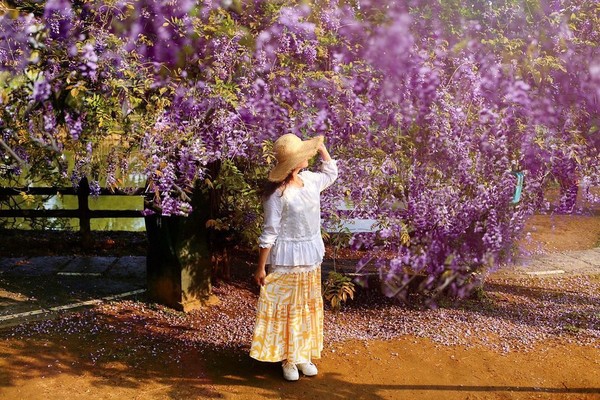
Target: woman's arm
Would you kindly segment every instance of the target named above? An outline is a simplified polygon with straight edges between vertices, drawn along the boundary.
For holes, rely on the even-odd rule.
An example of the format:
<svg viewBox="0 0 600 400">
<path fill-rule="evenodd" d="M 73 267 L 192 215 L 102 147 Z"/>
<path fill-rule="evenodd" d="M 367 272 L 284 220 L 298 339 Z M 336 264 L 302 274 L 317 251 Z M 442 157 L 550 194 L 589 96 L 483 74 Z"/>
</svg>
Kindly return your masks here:
<svg viewBox="0 0 600 400">
<path fill-rule="evenodd" d="M 319 190 L 322 191 L 328 187 L 337 179 L 338 175 L 338 170 L 337 166 L 336 161 L 332 159 L 327 149 L 323 143 L 322 143 L 318 149 L 318 151 L 321 157 L 323 162 L 322 166 L 321 171 L 318 175 L 318 182 Z"/>
<path fill-rule="evenodd" d="M 258 285 L 263 286 L 265 282 L 266 272 L 266 262 L 271 249 L 270 247 L 265 248 L 261 247 L 259 251 L 259 255 L 257 268 L 254 275 L 255 280 Z"/>
<path fill-rule="evenodd" d="M 279 193 L 276 191 L 263 203 L 264 217 L 263 229 L 259 239 L 259 248 L 260 248 L 257 268 L 254 275 L 257 284 L 264 285 L 264 280 L 266 276 L 266 270 L 265 268 L 271 248 L 277 239 L 280 227 L 282 211 L 282 199 Z"/>
</svg>

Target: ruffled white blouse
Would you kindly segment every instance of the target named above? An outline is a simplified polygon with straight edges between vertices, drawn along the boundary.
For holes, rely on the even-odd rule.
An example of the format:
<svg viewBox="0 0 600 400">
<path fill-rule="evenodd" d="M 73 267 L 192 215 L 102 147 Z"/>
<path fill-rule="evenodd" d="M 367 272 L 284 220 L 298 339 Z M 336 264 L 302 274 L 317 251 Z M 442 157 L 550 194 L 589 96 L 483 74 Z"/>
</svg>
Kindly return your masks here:
<svg viewBox="0 0 600 400">
<path fill-rule="evenodd" d="M 259 239 L 259 247 L 271 249 L 266 263 L 273 267 L 312 266 L 322 262 L 325 250 L 321 234 L 320 193 L 337 179 L 338 171 L 335 159 L 330 161 L 323 161 L 320 172 L 303 171 L 298 174 L 304 183 L 303 187 L 288 186 L 282 193 L 280 189 L 276 190 L 263 204 L 264 212 L 264 221 L 262 233 Z"/>
</svg>

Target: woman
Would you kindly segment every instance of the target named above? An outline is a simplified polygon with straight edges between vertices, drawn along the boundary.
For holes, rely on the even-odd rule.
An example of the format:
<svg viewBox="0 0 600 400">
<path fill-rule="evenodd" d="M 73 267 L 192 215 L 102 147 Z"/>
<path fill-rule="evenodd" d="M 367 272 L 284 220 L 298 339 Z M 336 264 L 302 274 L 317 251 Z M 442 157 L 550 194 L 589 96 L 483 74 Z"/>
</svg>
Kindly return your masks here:
<svg viewBox="0 0 600 400">
<path fill-rule="evenodd" d="M 277 362 L 282 361 L 283 375 L 286 380 L 294 381 L 299 379 L 299 370 L 306 376 L 317 375 L 317 368 L 311 361 L 319 358 L 323 347 L 323 303 L 321 295 L 321 264 L 324 254 L 324 244 L 321 236 L 320 217 L 320 192 L 332 184 L 338 176 L 336 161 L 332 160 L 324 144 L 322 136 L 303 141 L 294 134 L 286 134 L 277 139 L 273 147 L 277 164 L 270 172 L 268 178 L 271 184 L 267 186 L 263 196 L 264 218 L 263 231 L 259 239 L 260 250 L 258 264 L 254 278 L 261 287 L 257 308 L 257 318 L 250 352 L 250 356 L 261 361 Z M 321 172 L 300 171 L 309 166 L 307 161 L 318 152 L 322 159 Z M 265 272 L 269 264 L 269 275 Z"/>
</svg>

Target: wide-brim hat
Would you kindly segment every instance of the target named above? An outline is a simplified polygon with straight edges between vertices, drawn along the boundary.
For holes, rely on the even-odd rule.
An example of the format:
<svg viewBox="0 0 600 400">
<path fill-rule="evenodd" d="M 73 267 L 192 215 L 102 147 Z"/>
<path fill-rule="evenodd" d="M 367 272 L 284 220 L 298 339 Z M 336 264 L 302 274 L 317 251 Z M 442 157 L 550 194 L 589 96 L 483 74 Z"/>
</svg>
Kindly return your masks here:
<svg viewBox="0 0 600 400">
<path fill-rule="evenodd" d="M 273 145 L 273 152 L 277 162 L 268 175 L 269 180 L 275 182 L 281 182 L 302 162 L 311 158 L 317 153 L 319 147 L 324 140 L 323 136 L 314 137 L 306 140 L 302 140 L 294 134 L 285 134 L 277 139 Z"/>
</svg>

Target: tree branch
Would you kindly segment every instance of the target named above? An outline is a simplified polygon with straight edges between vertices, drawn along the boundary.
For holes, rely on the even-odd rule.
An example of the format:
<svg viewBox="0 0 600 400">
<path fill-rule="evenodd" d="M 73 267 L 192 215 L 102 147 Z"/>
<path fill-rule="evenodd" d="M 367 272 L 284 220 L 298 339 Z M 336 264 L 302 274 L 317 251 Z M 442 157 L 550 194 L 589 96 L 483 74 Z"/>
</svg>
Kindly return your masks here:
<svg viewBox="0 0 600 400">
<path fill-rule="evenodd" d="M 11 147 L 7 145 L 4 141 L 5 140 L 0 139 L 0 144 L 7 152 L 9 154 L 21 165 L 26 165 L 27 163 L 16 154 Z"/>
</svg>

